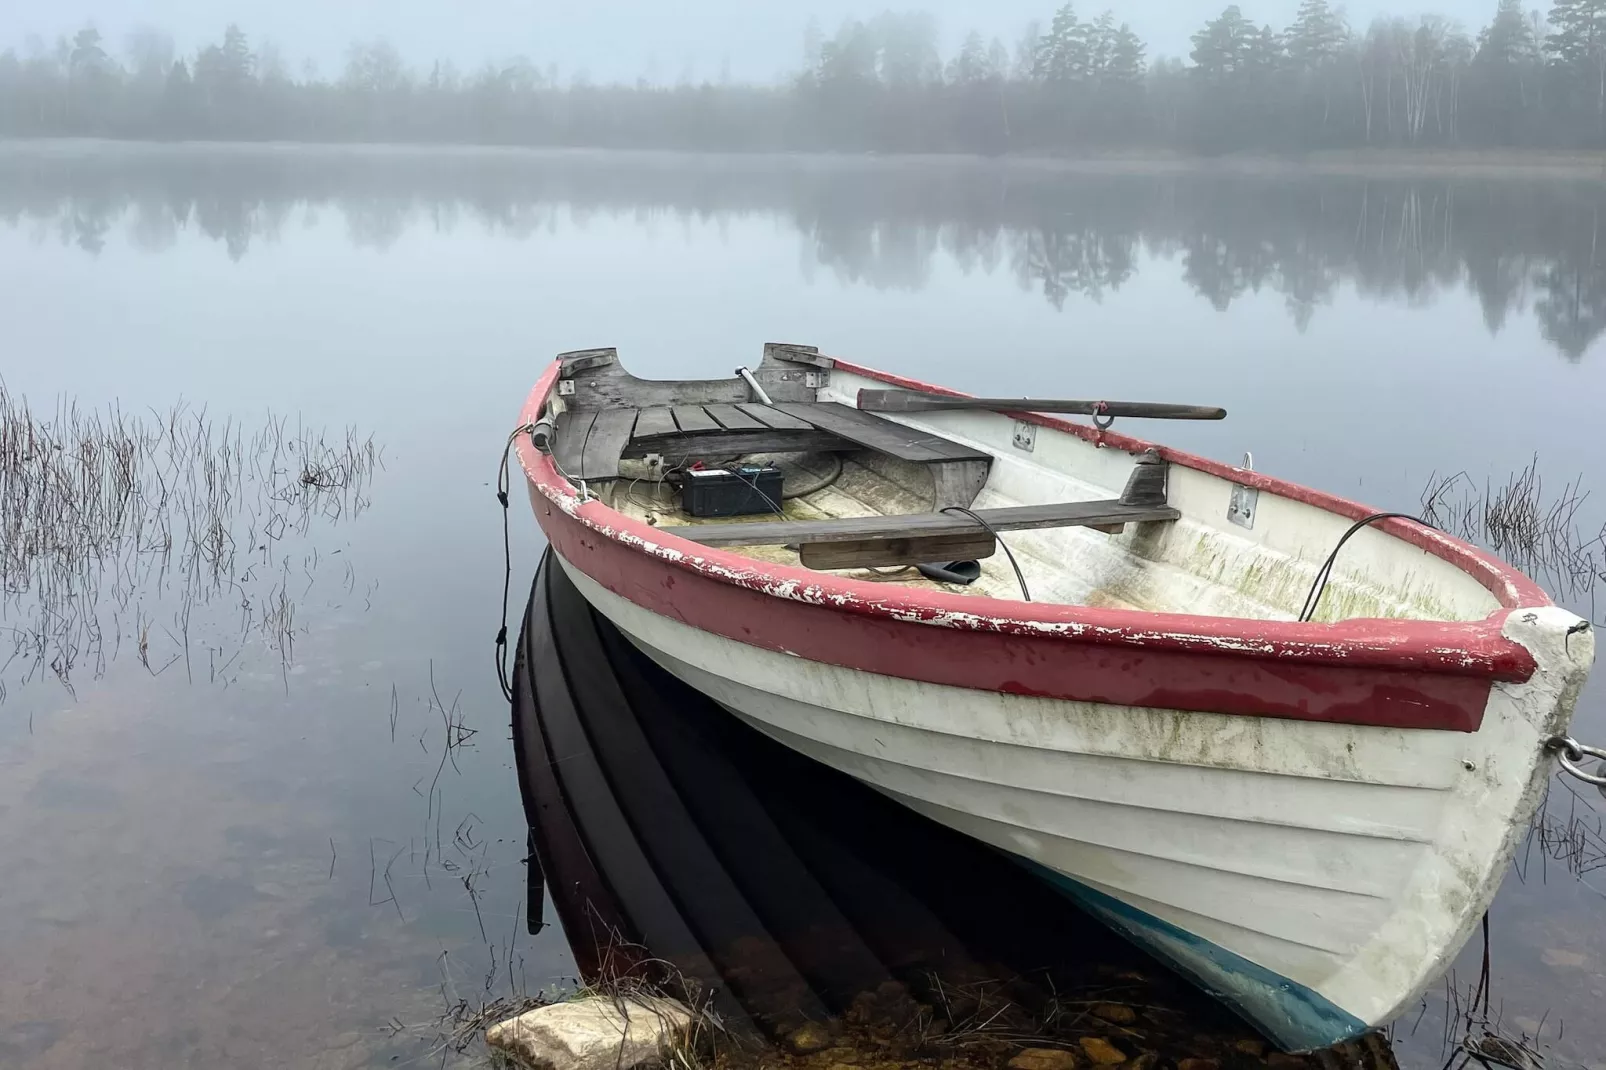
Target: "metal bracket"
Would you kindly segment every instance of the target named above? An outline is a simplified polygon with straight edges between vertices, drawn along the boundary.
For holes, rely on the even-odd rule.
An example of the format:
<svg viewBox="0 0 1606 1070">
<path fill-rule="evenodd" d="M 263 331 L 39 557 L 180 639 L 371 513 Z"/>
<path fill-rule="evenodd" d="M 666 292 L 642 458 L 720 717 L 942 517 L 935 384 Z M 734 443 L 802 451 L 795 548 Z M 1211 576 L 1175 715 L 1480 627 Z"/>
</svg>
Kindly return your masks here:
<svg viewBox="0 0 1606 1070">
<path fill-rule="evenodd" d="M 1013 425 L 1012 442 L 1014 447 L 1025 452 L 1034 452 L 1037 426 L 1024 421 L 1016 420 Z"/>
<path fill-rule="evenodd" d="M 576 384 L 575 380 L 565 378 L 558 381 L 558 394 L 561 396 L 570 396 L 576 393 Z"/>
<path fill-rule="evenodd" d="M 829 384 L 829 371 L 815 371 L 805 372 L 804 379 L 805 386 L 811 388 L 822 388 Z"/>
<path fill-rule="evenodd" d="M 1247 529 L 1253 529 L 1255 513 L 1258 507 L 1258 489 L 1233 484 L 1227 516 L 1229 521 Z"/>
</svg>

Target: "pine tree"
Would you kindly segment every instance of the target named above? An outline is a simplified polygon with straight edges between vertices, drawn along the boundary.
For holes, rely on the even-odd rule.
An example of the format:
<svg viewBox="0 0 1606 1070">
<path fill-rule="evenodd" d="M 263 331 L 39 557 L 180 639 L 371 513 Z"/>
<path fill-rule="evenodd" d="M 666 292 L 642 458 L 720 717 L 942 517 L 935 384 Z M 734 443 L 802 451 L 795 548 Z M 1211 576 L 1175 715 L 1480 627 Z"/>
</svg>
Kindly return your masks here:
<svg viewBox="0 0 1606 1070">
<path fill-rule="evenodd" d="M 966 37 L 959 52 L 950 63 L 947 74 L 948 81 L 955 84 L 968 85 L 986 80 L 989 76 L 989 60 L 980 32 L 972 30 Z"/>
<path fill-rule="evenodd" d="M 1115 32 L 1108 75 L 1111 80 L 1119 84 L 1136 86 L 1142 82 L 1145 71 L 1145 47 L 1142 41 L 1127 23 L 1122 23 Z"/>
<path fill-rule="evenodd" d="M 1554 0 L 1548 21 L 1555 30 L 1545 39 L 1545 47 L 1559 65 L 1593 96 L 1599 124 L 1606 125 L 1606 0 Z"/>
<path fill-rule="evenodd" d="M 1234 80 L 1244 72 L 1258 31 L 1243 15 L 1239 7 L 1235 4 L 1226 8 L 1218 18 L 1207 23 L 1203 29 L 1192 36 L 1193 47 L 1191 57 L 1199 76 L 1210 82 L 1221 83 Z"/>
<path fill-rule="evenodd" d="M 1334 61 L 1340 56 L 1349 36 L 1348 28 L 1340 15 L 1331 8 L 1325 0 L 1303 0 L 1293 23 L 1287 32 L 1287 51 L 1290 59 L 1296 67 L 1308 71 L 1317 70 Z"/>
<path fill-rule="evenodd" d="M 1048 33 L 1043 38 L 1038 47 L 1036 76 L 1042 80 L 1054 82 L 1068 82 L 1086 79 L 1089 72 L 1089 26 L 1078 21 L 1072 3 L 1066 3 L 1056 13 Z"/>
<path fill-rule="evenodd" d="M 1534 43 L 1532 29 L 1521 7 L 1521 0 L 1500 0 L 1493 21 L 1480 34 L 1479 46 L 1476 58 L 1482 63 L 1511 67 L 1522 64 L 1532 53 Z"/>
<path fill-rule="evenodd" d="M 70 57 L 70 66 L 73 71 L 99 71 L 107 64 L 107 55 L 101 46 L 102 36 L 94 26 L 86 26 L 74 36 Z"/>
<path fill-rule="evenodd" d="M 1578 72 L 1593 71 L 1598 56 L 1606 51 L 1606 0 L 1556 0 L 1552 5 L 1548 20 L 1554 31 L 1546 37 L 1545 48 L 1556 60 Z"/>
</svg>

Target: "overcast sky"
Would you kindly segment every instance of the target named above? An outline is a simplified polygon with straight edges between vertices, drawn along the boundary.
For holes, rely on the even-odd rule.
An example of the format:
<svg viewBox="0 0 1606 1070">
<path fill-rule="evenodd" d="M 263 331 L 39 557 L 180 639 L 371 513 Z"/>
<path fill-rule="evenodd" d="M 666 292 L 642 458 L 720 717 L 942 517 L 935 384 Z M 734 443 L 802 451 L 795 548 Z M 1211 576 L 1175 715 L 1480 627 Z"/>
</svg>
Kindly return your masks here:
<svg viewBox="0 0 1606 1070">
<path fill-rule="evenodd" d="M 926 0 L 920 3 L 890 3 L 885 0 L 820 0 L 809 6 L 765 0 L 273 0 L 0 0 L 0 47 L 23 46 L 31 33 L 49 40 L 93 21 L 116 49 L 130 28 L 147 23 L 170 31 L 185 54 L 217 36 L 229 21 L 238 22 L 254 42 L 273 40 L 296 73 L 306 57 L 315 61 L 324 74 L 337 74 L 350 41 L 384 36 L 416 65 L 444 57 L 467 69 L 522 53 L 543 66 L 553 62 L 569 74 L 584 69 L 596 80 L 632 79 L 645 74 L 658 81 L 717 79 L 726 60 L 734 78 L 764 80 L 800 64 L 802 31 L 812 11 L 828 34 L 845 16 L 867 17 L 886 8 L 922 8 L 938 16 L 947 50 L 971 28 L 1001 37 L 1012 50 L 1028 20 L 1050 21 L 1056 0 Z M 1190 33 L 1225 6 L 1225 0 L 1129 0 L 1122 4 L 1094 2 L 1076 5 L 1085 18 L 1110 5 L 1150 44 L 1150 55 L 1186 55 Z M 1455 19 L 1475 31 L 1493 11 L 1495 0 L 1440 0 L 1425 7 L 1404 7 L 1381 0 L 1354 0 L 1346 5 L 1353 24 L 1361 25 L 1379 13 L 1414 15 L 1429 11 Z M 1243 0 L 1239 6 L 1254 20 L 1286 25 L 1298 0 Z"/>
</svg>

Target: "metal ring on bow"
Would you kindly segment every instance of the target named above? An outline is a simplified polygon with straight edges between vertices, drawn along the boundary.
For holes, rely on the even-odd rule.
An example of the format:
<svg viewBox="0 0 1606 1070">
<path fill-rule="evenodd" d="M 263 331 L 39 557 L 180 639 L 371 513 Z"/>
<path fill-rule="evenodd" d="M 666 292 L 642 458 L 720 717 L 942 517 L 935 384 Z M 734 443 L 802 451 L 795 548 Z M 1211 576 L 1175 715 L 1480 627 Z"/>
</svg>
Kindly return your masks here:
<svg viewBox="0 0 1606 1070">
<path fill-rule="evenodd" d="M 1584 745 L 1569 736 L 1552 736 L 1546 741 L 1545 748 L 1548 752 L 1555 754 L 1559 763 L 1566 772 L 1580 780 L 1606 789 L 1606 765 L 1601 766 L 1602 772 L 1594 775 L 1586 771 L 1579 765 L 1587 756 L 1606 760 L 1606 749 Z"/>
<path fill-rule="evenodd" d="M 1102 419 L 1100 414 L 1107 411 L 1107 402 L 1100 401 L 1095 403 L 1092 415 L 1092 421 L 1095 427 L 1101 431 L 1108 430 L 1113 424 L 1115 416 L 1107 416 Z"/>
</svg>

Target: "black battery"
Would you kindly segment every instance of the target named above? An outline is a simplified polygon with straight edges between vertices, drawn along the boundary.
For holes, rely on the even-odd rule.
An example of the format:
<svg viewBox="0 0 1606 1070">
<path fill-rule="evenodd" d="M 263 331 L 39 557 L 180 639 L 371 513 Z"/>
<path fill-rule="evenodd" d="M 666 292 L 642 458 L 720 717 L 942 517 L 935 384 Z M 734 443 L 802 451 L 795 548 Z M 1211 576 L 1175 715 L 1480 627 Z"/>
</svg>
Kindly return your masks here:
<svg viewBox="0 0 1606 1070">
<path fill-rule="evenodd" d="M 725 517 L 779 512 L 782 496 L 782 472 L 773 465 L 748 465 L 734 468 L 700 469 L 687 471 L 682 489 L 682 509 L 693 517 Z"/>
</svg>

